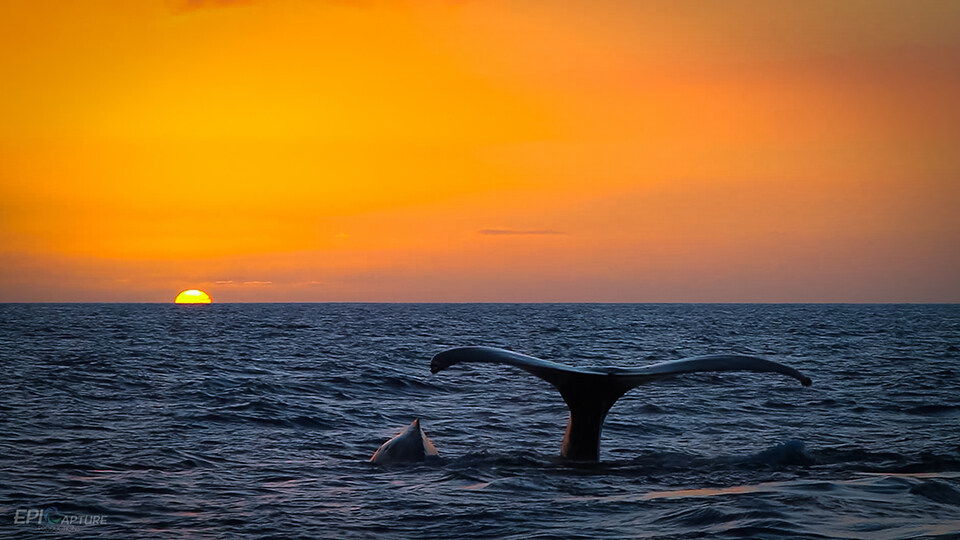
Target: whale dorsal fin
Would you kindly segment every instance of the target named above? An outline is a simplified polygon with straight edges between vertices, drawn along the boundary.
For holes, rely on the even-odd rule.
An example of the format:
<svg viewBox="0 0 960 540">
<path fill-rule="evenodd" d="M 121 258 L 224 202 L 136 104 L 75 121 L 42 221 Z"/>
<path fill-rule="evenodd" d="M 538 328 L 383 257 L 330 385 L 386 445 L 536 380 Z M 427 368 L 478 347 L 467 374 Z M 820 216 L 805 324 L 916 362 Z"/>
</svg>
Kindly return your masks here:
<svg viewBox="0 0 960 540">
<path fill-rule="evenodd" d="M 734 371 L 747 371 L 779 373 L 799 380 L 805 387 L 811 384 L 810 379 L 791 367 L 767 359 L 741 355 L 710 355 L 665 362 L 637 368 L 603 367 L 578 368 L 498 348 L 473 346 L 456 348 L 438 353 L 431 361 L 431 372 L 436 373 L 458 363 L 480 363 L 503 364 L 517 367 L 547 381 L 557 388 L 570 410 L 570 416 L 561 452 L 562 457 L 575 460 L 596 461 L 599 456 L 599 443 L 603 420 L 612 405 L 631 388 L 677 374 L 701 372 Z"/>
</svg>

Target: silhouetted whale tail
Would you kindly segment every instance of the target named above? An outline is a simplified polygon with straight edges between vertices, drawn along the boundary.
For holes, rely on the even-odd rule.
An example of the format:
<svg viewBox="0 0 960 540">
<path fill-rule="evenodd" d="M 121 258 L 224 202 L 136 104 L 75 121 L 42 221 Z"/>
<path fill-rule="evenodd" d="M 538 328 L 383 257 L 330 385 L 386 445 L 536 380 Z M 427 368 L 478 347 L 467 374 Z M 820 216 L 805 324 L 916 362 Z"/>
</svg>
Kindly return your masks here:
<svg viewBox="0 0 960 540">
<path fill-rule="evenodd" d="M 453 365 L 466 362 L 500 364 L 515 366 L 547 381 L 557 388 L 571 411 L 561 450 L 561 457 L 577 461 L 598 461 L 602 425 L 606 415 L 615 402 L 628 391 L 640 385 L 682 373 L 730 371 L 747 371 L 779 373 L 796 379 L 808 387 L 812 381 L 795 369 L 773 361 L 755 357 L 739 355 L 710 355 L 665 362 L 637 368 L 600 367 L 577 368 L 493 347 L 463 347 L 442 351 L 431 360 L 431 372 L 436 373 Z"/>
</svg>

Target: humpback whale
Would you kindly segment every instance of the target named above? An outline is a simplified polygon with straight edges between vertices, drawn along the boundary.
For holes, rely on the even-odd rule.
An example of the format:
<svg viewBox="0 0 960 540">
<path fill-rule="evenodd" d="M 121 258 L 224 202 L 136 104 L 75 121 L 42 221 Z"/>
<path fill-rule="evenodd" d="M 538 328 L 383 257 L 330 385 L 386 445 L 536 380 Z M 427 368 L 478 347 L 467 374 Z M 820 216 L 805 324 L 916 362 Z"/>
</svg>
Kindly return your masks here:
<svg viewBox="0 0 960 540">
<path fill-rule="evenodd" d="M 628 391 L 640 385 L 684 373 L 730 371 L 747 371 L 779 373 L 799 380 L 803 386 L 810 386 L 811 380 L 795 369 L 770 360 L 745 355 L 709 355 L 664 362 L 637 368 L 603 367 L 578 368 L 497 348 L 475 346 L 450 349 L 435 355 L 431 362 L 431 372 L 435 374 L 451 366 L 461 363 L 485 363 L 515 366 L 552 384 L 560 393 L 569 408 L 570 413 L 561 449 L 561 458 L 572 461 L 596 462 L 599 458 L 600 435 L 605 417 L 616 401 Z"/>
<path fill-rule="evenodd" d="M 403 431 L 380 446 L 370 459 L 371 463 L 388 464 L 418 462 L 431 461 L 440 457 L 433 444 L 421 428 L 419 419 L 417 419 Z"/>
</svg>

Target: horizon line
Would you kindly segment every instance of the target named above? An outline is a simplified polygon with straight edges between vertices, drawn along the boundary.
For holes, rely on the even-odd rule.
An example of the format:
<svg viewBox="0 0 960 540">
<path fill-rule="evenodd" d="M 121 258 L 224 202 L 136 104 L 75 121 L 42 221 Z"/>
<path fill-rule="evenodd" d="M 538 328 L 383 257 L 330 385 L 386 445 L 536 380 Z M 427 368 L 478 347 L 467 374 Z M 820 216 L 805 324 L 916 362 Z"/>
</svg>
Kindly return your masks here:
<svg viewBox="0 0 960 540">
<path fill-rule="evenodd" d="M 550 304 L 617 305 L 960 305 L 960 301 L 765 301 L 471 301 L 355 301 L 351 300 L 335 301 L 238 301 L 180 304 L 171 301 L 33 301 L 0 301 L 0 305 L 23 304 L 125 304 L 187 305 L 238 304 L 423 304 L 432 305 L 455 304 L 517 304 L 540 305 Z"/>
</svg>

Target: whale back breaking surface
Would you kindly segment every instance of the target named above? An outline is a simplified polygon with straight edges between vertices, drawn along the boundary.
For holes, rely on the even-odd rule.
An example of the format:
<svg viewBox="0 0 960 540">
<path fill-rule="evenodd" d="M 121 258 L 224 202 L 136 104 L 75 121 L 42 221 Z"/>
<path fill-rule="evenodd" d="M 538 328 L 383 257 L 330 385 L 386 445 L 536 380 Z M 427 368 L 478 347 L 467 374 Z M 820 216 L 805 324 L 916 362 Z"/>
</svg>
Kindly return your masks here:
<svg viewBox="0 0 960 540">
<path fill-rule="evenodd" d="M 617 400 L 630 390 L 640 385 L 683 373 L 727 371 L 746 371 L 778 373 L 796 379 L 808 387 L 812 381 L 794 368 L 766 359 L 742 355 L 708 355 L 660 363 L 638 368 L 604 367 L 578 368 L 501 349 L 489 347 L 462 347 L 440 352 L 431 360 L 431 372 L 436 373 L 458 363 L 482 363 L 503 364 L 517 367 L 551 383 L 559 392 L 571 411 L 561 448 L 561 457 L 568 460 L 594 462 L 599 459 L 600 438 L 605 417 Z"/>
<path fill-rule="evenodd" d="M 421 462 L 439 459 L 439 455 L 434 445 L 422 430 L 418 418 L 400 433 L 380 446 L 370 459 L 371 462 L 382 464 L 392 464 Z"/>
</svg>

